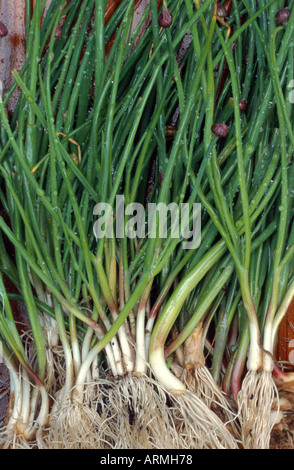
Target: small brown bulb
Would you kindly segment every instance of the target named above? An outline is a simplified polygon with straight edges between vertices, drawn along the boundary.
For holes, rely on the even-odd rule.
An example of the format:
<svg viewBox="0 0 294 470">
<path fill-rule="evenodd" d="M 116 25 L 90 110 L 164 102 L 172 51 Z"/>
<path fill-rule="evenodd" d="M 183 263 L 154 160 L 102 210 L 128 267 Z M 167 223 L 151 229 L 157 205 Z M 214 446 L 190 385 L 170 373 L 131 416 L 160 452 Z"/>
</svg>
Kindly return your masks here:
<svg viewBox="0 0 294 470">
<path fill-rule="evenodd" d="M 0 38 L 3 38 L 7 36 L 8 34 L 8 30 L 5 24 L 1 22 L 0 23 Z"/>
<path fill-rule="evenodd" d="M 276 15 L 276 22 L 279 26 L 287 24 L 289 20 L 291 12 L 291 10 L 287 8 L 283 8 L 279 10 Z"/>
<path fill-rule="evenodd" d="M 239 107 L 240 111 L 245 111 L 247 108 L 247 103 L 242 97 L 239 101 Z"/>
<path fill-rule="evenodd" d="M 228 126 L 224 123 L 214 123 L 211 128 L 212 132 L 218 137 L 222 137 L 223 138 L 228 136 L 229 130 Z"/>
<path fill-rule="evenodd" d="M 228 12 L 225 6 L 220 4 L 218 4 L 217 7 L 217 16 L 220 18 L 226 18 L 228 16 Z"/>
<path fill-rule="evenodd" d="M 172 24 L 173 18 L 166 5 L 164 3 L 162 9 L 162 10 L 158 17 L 158 23 L 160 27 L 165 28 L 169 28 Z"/>
</svg>

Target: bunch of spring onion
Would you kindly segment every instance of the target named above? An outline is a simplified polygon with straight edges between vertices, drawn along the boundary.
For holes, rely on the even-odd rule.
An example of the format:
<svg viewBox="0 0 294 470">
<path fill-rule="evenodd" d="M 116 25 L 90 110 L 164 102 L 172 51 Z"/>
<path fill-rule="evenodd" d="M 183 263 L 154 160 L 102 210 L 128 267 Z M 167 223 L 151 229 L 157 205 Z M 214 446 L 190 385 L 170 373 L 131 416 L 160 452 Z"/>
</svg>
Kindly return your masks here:
<svg viewBox="0 0 294 470">
<path fill-rule="evenodd" d="M 287 25 L 276 27 L 277 5 L 273 4 L 267 14 L 270 21 L 263 23 L 264 29 L 271 25 L 268 33 L 270 40 L 268 49 L 264 36 L 256 20 L 250 32 L 258 40 L 256 53 L 259 60 L 257 67 L 268 69 L 268 81 L 266 89 L 260 79 L 250 90 L 246 88 L 252 79 L 254 51 L 255 44 L 251 37 L 250 66 L 246 66 L 244 86 L 239 82 L 243 59 L 236 40 L 234 51 L 235 57 L 229 47 L 233 37 L 227 43 L 217 30 L 230 74 L 229 86 L 233 101 L 234 119 L 229 126 L 234 137 L 236 170 L 235 180 L 226 181 L 226 171 L 222 167 L 223 154 L 218 158 L 217 147 L 213 149 L 211 159 L 207 166 L 207 175 L 213 198 L 214 208 L 207 197 L 199 192 L 201 200 L 218 230 L 233 259 L 235 274 L 235 279 L 230 288 L 228 297 L 223 304 L 215 338 L 215 349 L 212 359 L 212 375 L 219 379 L 220 368 L 226 366 L 222 362 L 226 336 L 236 310 L 240 309 L 231 346 L 237 349 L 226 367 L 223 384 L 226 391 L 231 388 L 238 402 L 238 418 L 240 422 L 242 443 L 245 448 L 265 448 L 269 446 L 270 434 L 274 419 L 271 414 L 271 408 L 277 392 L 272 376 L 274 347 L 277 335 L 278 326 L 293 297 L 293 240 L 291 185 L 292 128 L 290 124 L 291 108 L 285 97 L 285 77 L 280 79 L 280 73 L 287 58 L 293 35 L 292 13 L 289 12 Z M 197 274 L 197 268 L 182 280 L 170 299 L 153 332 L 154 342 L 162 335 L 167 318 L 178 314 Z M 191 332 L 203 317 L 205 306 L 200 295 L 194 315 L 186 324 L 174 344 L 166 347 L 165 356 L 175 351 L 178 346 Z M 209 145 L 211 128 L 222 137 L 227 136 L 228 128 L 222 123 L 212 126 L 214 100 L 207 102 L 205 127 L 206 133 L 205 145 Z M 251 117 L 247 124 L 242 118 L 240 111 L 243 107 L 244 96 L 258 101 L 257 109 L 252 105 L 248 112 Z M 164 362 L 163 348 L 159 352 L 152 343 L 156 362 L 161 358 L 161 375 Z M 209 91 L 214 96 L 212 57 L 209 75 Z M 204 301 L 208 300 L 212 288 L 216 288 L 219 278 L 215 277 L 214 284 L 208 284 Z M 248 350 L 247 375 L 240 381 L 246 360 Z M 280 51 L 276 52 L 276 34 L 284 35 L 278 42 Z M 249 16 L 254 16 L 248 4 L 243 2 Z M 265 70 L 260 71 L 256 76 L 261 77 Z M 174 386 L 180 388 L 180 383 L 175 381 Z M 291 67 L 287 78 L 291 77 Z M 213 254 L 215 247 L 208 254 Z"/>
<path fill-rule="evenodd" d="M 152 0 L 138 26 L 132 29 L 133 2 L 122 2 L 111 22 L 104 27 L 105 2 L 52 2 L 40 32 L 41 4 L 34 11 L 29 38 L 35 38 L 22 74 L 13 73 L 22 93 L 11 123 L 5 115 L 5 99 L 0 108 L 3 127 L 0 173 L 6 188 L 0 197 L 12 225 L 0 219 L 2 233 L 15 247 L 15 260 L 3 246 L 0 264 L 19 289 L 28 310 L 33 340 L 25 342 L 19 337 L 3 282 L 2 287 L 1 335 L 6 361 L 12 376 L 14 402 L 4 434 L 5 445 L 36 445 L 40 447 L 167 447 L 226 448 L 268 446 L 272 392 L 263 394 L 250 377 L 248 396 L 247 378 L 253 375 L 264 388 L 263 366 L 270 386 L 270 366 L 260 360 L 271 356 L 279 323 L 293 295 L 291 284 L 293 258 L 291 249 L 290 210 L 286 205 L 288 160 L 292 144 L 291 107 L 284 105 L 280 73 L 286 60 L 293 33 L 290 20 L 284 29 L 275 69 L 275 2 L 264 3 L 258 12 L 244 0 L 242 9 L 233 1 L 231 21 L 238 27 L 231 37 L 217 13 L 217 3 L 209 0 L 202 7 L 189 1 L 164 3 L 162 13 L 168 21 L 164 25 L 158 17 L 157 2 Z M 126 203 L 201 203 L 202 244 L 186 251 L 181 237 L 174 237 L 172 219 L 164 238 L 156 231 L 158 219 L 151 220 L 152 237 L 130 235 L 131 217 L 125 217 L 124 226 L 105 213 L 104 228 L 124 229 L 119 237 L 95 237 L 93 212 L 98 202 L 106 202 L 113 208 L 118 195 L 123 195 Z M 248 372 L 238 397 L 233 378 L 242 374 L 249 342 Z M 220 388 L 233 392 L 240 406 L 237 418 Z M 269 249 L 276 253 L 273 275 L 265 272 Z M 166 140 L 167 126 L 176 118 L 177 127 L 171 142 Z M 217 139 L 219 127 L 212 124 L 227 122 L 226 140 Z M 105 58 L 105 44 L 116 27 L 115 39 L 109 55 Z M 270 49 L 263 38 L 267 21 L 271 17 Z M 236 350 L 226 363 L 224 359 L 228 338 Z M 176 60 L 187 36 L 190 44 L 180 63 Z M 243 37 L 249 41 L 248 61 L 244 67 Z M 151 13 L 152 22 L 139 41 L 138 35 Z M 249 103 L 246 115 L 240 115 L 240 98 Z M 210 352 L 211 373 L 205 365 L 204 347 Z M 181 214 L 181 233 L 187 233 L 187 216 Z M 63 36 L 56 41 L 56 30 L 62 20 Z M 224 68 L 230 69 L 226 84 L 222 84 Z M 265 90 L 262 75 L 267 71 L 269 82 Z M 215 336 L 211 342 L 208 334 L 214 323 Z M 259 130 L 268 127 L 261 141 Z M 263 350 L 260 337 L 264 329 Z M 248 401 L 253 393 L 257 400 Z M 254 81 L 257 71 L 261 79 Z"/>
</svg>

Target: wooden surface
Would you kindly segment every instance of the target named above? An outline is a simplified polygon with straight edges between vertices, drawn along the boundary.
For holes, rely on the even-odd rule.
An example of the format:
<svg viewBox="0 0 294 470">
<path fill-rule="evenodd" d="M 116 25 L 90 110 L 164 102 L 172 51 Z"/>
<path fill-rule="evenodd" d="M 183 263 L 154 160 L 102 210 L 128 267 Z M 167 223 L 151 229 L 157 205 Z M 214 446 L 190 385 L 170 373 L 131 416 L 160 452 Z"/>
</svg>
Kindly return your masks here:
<svg viewBox="0 0 294 470">
<path fill-rule="evenodd" d="M 284 362 L 287 370 L 294 371 L 294 298 L 289 309 L 282 321 L 279 330 L 278 341 L 276 353 L 276 357 L 278 361 Z"/>
<path fill-rule="evenodd" d="M 3 0 L 0 3 L 0 19 L 6 26 L 8 30 L 8 36 L 1 40 L 0 55 L 0 80 L 2 81 L 3 91 L 7 90 L 13 82 L 11 71 L 15 69 L 19 71 L 22 67 L 25 59 L 25 24 L 24 20 L 25 0 Z M 10 101 L 10 108 L 13 109 L 17 99 L 17 92 Z"/>
</svg>

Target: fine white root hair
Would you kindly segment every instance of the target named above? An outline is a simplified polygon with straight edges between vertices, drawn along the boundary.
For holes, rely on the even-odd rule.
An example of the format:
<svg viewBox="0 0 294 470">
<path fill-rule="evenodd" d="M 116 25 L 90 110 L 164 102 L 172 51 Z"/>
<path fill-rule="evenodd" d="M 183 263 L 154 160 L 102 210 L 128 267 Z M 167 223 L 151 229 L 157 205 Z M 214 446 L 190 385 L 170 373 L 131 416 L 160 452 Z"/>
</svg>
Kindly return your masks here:
<svg viewBox="0 0 294 470">
<path fill-rule="evenodd" d="M 238 409 L 238 417 L 240 421 L 243 449 L 269 449 L 270 444 L 271 432 L 275 422 L 272 416 L 272 406 L 274 402 L 279 400 L 279 396 L 278 391 L 273 379 L 271 371 L 255 371 L 249 370 L 243 380 L 241 389 L 237 397 Z M 277 418 L 280 413 L 277 408 L 276 412 Z"/>
<path fill-rule="evenodd" d="M 182 348 L 177 350 L 175 361 L 172 365 L 171 368 L 174 373 L 184 384 L 187 389 L 200 399 L 204 406 L 206 406 L 206 410 L 212 411 L 214 413 L 207 412 L 207 420 L 209 416 L 212 418 L 212 425 L 213 425 L 216 413 L 223 422 L 225 427 L 233 433 L 236 439 L 240 441 L 240 431 L 238 423 L 236 419 L 236 411 L 233 407 L 233 405 L 219 387 L 213 378 L 206 364 L 203 349 L 204 343 L 202 322 L 200 322 L 184 342 Z"/>
<path fill-rule="evenodd" d="M 37 435 L 38 445 L 38 449 L 102 449 L 111 448 L 107 440 L 112 440 L 113 436 L 109 435 L 107 422 L 98 411 L 97 402 L 97 384 L 93 382 L 85 385 L 84 397 L 82 403 L 76 399 L 72 389 L 66 397 L 62 391 L 55 397 L 55 401 L 50 414 L 49 425 L 46 431 L 41 434 Z"/>
<path fill-rule="evenodd" d="M 240 432 L 240 427 L 237 418 L 237 414 L 232 404 L 214 381 L 208 368 L 205 365 L 192 370 L 183 369 L 181 376 L 181 379 L 186 386 L 186 388 L 194 394 L 210 409 L 220 417 L 226 427 L 230 427 L 236 439 L 240 441 L 241 437 Z"/>
<path fill-rule="evenodd" d="M 239 449 L 238 441 L 217 415 L 196 395 L 188 390 L 180 396 L 170 398 L 173 404 L 173 408 L 174 420 L 176 424 L 178 432 L 181 438 L 185 443 L 186 447 L 190 449 Z"/>
<path fill-rule="evenodd" d="M 35 443 L 32 441 L 27 441 L 27 439 L 22 435 L 18 434 L 15 430 L 12 432 L 7 430 L 6 426 L 1 429 L 0 434 L 0 450 L 15 450 L 32 449 L 35 447 Z"/>
<path fill-rule="evenodd" d="M 100 414 L 108 423 L 113 439 L 111 447 L 115 449 L 165 449 L 182 448 L 183 444 L 172 419 L 172 415 L 167 404 L 167 396 L 165 391 L 158 383 L 145 374 L 130 373 L 124 376 L 116 378 L 99 386 L 99 392 L 97 404 Z"/>
</svg>

